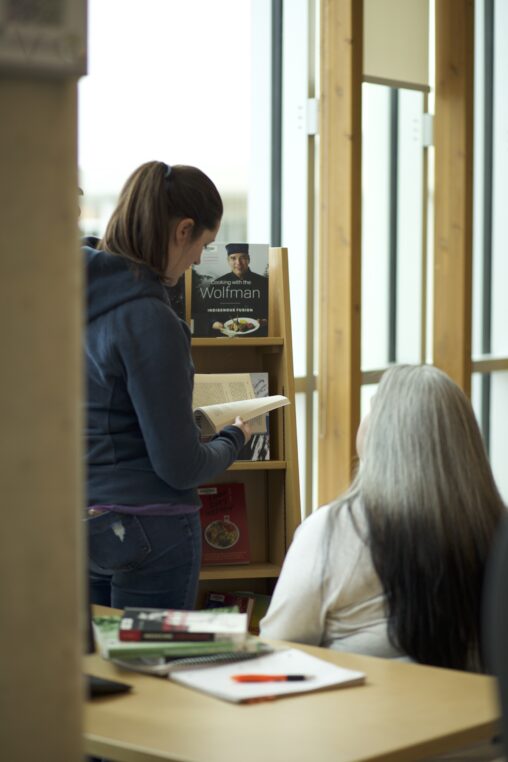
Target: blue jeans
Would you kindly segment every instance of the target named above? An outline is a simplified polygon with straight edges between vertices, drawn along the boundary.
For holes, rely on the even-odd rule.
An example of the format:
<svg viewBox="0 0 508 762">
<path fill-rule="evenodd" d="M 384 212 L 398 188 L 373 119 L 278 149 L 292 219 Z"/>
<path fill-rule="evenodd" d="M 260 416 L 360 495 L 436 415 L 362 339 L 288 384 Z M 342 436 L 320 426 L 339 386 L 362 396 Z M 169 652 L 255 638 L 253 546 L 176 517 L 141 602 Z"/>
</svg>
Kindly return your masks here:
<svg viewBox="0 0 508 762">
<path fill-rule="evenodd" d="M 201 534 L 199 512 L 174 516 L 139 516 L 109 512 L 87 519 L 90 586 L 90 602 L 122 609 L 127 606 L 184 609 L 192 609 L 195 604 L 201 560 Z"/>
</svg>

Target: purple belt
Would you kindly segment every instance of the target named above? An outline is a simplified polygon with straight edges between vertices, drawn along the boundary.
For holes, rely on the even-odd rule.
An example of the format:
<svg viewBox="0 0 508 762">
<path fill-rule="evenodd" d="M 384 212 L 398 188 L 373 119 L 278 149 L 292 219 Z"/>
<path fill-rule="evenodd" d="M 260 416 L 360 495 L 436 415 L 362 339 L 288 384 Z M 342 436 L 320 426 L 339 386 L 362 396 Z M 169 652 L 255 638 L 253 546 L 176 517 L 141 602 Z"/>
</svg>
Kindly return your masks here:
<svg viewBox="0 0 508 762">
<path fill-rule="evenodd" d="M 150 504 L 141 506 L 137 506 L 118 504 L 110 504 L 106 505 L 100 504 L 95 504 L 87 508 L 87 513 L 88 517 L 92 517 L 100 515 L 107 512 L 114 512 L 133 515 L 144 516 L 172 516 L 186 514 L 191 514 L 199 511 L 200 506 L 191 504 Z"/>
</svg>

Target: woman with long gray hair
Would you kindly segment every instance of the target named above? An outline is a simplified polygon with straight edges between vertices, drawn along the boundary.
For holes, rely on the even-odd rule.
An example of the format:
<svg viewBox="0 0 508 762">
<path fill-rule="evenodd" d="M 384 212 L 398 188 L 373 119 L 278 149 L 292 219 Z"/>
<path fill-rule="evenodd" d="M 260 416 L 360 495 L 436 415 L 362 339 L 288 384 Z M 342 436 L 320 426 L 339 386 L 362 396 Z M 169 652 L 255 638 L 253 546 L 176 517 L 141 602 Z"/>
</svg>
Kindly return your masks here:
<svg viewBox="0 0 508 762">
<path fill-rule="evenodd" d="M 470 402 L 458 386 L 446 374 L 430 366 L 397 366 L 384 373 L 369 414 L 362 422 L 356 439 L 360 466 L 350 489 L 333 503 L 316 511 L 301 525 L 288 552 L 267 614 L 261 623 L 261 635 L 385 657 L 407 656 L 420 663 L 459 669 L 481 669 L 480 627 L 482 587 L 485 564 L 499 520 L 506 510 L 497 489 Z"/>
</svg>

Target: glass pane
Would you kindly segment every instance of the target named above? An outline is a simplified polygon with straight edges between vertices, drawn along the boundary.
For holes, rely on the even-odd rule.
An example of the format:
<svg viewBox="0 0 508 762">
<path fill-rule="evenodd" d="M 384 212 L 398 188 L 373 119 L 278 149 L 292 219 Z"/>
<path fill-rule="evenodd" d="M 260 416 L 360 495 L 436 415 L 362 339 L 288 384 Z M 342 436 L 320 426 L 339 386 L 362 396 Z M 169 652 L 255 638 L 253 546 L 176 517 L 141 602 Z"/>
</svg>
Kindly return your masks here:
<svg viewBox="0 0 508 762">
<path fill-rule="evenodd" d="M 307 132 L 307 104 L 311 74 L 311 42 L 309 38 L 309 23 L 311 23 L 308 0 L 292 0 L 292 3 L 283 3 L 283 23 L 284 33 L 283 46 L 282 129 L 282 194 L 281 205 L 282 227 L 282 245 L 288 247 L 294 370 L 295 376 L 300 377 L 306 375 L 306 340 L 308 319 L 307 310 L 307 286 L 308 224 L 313 222 L 308 220 L 309 192 L 309 170 L 312 181 L 312 164 L 309 168 L 309 138 Z"/>
<path fill-rule="evenodd" d="M 434 161 L 435 157 L 434 150 L 432 146 L 427 149 L 427 189 L 426 193 L 427 229 L 426 266 L 425 274 L 426 280 L 426 291 L 427 295 L 426 304 L 426 340 L 424 350 L 424 361 L 431 365 L 433 361 L 433 308 L 434 270 L 434 201 L 435 197 L 434 184 Z"/>
<path fill-rule="evenodd" d="M 300 497 L 302 516 L 305 511 L 306 470 L 306 464 L 308 456 L 306 422 L 306 411 L 305 407 L 306 393 L 297 393 L 295 396 L 295 406 L 297 437 L 299 468 L 300 491 L 301 491 Z"/>
<path fill-rule="evenodd" d="M 361 386 L 360 411 L 361 420 L 370 410 L 370 407 L 372 398 L 376 393 L 379 384 L 366 384 Z"/>
<path fill-rule="evenodd" d="M 389 362 L 420 362 L 422 331 L 422 273 L 424 153 L 422 131 L 424 96 L 420 91 L 394 90 L 385 86 L 363 84 L 362 205 L 362 366 L 364 370 L 383 367 Z"/>
<path fill-rule="evenodd" d="M 362 90 L 363 120 L 362 129 L 362 332 L 361 341 L 362 347 L 361 368 L 367 370 L 385 366 L 388 360 L 389 254 L 389 218 L 390 136 L 390 88 L 364 83 Z"/>
<path fill-rule="evenodd" d="M 475 8 L 475 35 L 474 128 L 474 165 L 473 188 L 473 254 L 472 351 L 473 356 L 478 356 L 482 354 L 482 316 L 483 302 L 482 293 L 483 289 L 484 213 L 483 205 L 484 195 L 484 162 L 485 117 L 484 56 L 485 51 L 484 40 L 484 3 L 476 3 Z"/>
<path fill-rule="evenodd" d="M 508 231 L 505 221 L 508 198 L 508 104 L 505 94 L 508 75 L 508 48 L 504 43 L 508 34 L 508 4 L 502 0 L 493 3 L 494 15 L 490 23 L 483 3 L 476 3 L 475 25 L 475 126 L 474 208 L 473 291 L 473 355 L 477 356 L 487 351 L 496 356 L 508 356 L 508 302 L 506 298 L 508 279 Z M 485 45 L 490 29 L 494 37 L 493 45 Z M 492 105 L 488 96 L 492 85 Z M 487 265 L 491 256 L 491 273 Z M 484 283 L 484 277 L 489 279 Z"/>
<path fill-rule="evenodd" d="M 424 109 L 424 97 L 421 92 L 408 90 L 399 90 L 398 139 L 399 144 L 398 157 L 397 230 L 397 292 L 396 315 L 396 362 L 419 363 L 421 356 L 422 283 L 423 199 L 423 155 L 422 117 Z"/>
<path fill-rule="evenodd" d="M 313 488 L 312 492 L 313 496 L 312 503 L 312 510 L 319 508 L 318 495 L 318 457 L 317 457 L 319 441 L 318 442 L 319 434 L 318 428 L 319 414 L 319 398 L 318 393 L 316 390 L 313 394 L 313 415 L 314 427 L 313 431 L 314 443 L 314 451 L 315 455 L 312 466 L 313 480 Z"/>
<path fill-rule="evenodd" d="M 79 148 L 80 182 L 85 192 L 81 223 L 84 233 L 101 233 L 121 186 L 132 170 L 145 161 L 159 159 L 172 163 L 193 164 L 207 172 L 217 185 L 225 201 L 225 214 L 221 237 L 246 239 L 246 201 L 250 136 L 250 43 L 250 0 L 187 0 L 184 4 L 162 0 L 89 0 L 89 75 L 79 82 Z"/>
<path fill-rule="evenodd" d="M 493 133 L 494 137 L 493 152 L 493 219 L 492 242 L 493 251 L 492 274 L 492 353 L 498 356 L 508 356 L 508 301 L 506 297 L 508 286 L 508 227 L 506 223 L 506 212 L 508 204 L 508 101 L 506 94 L 508 75 L 508 47 L 506 43 L 508 36 L 508 3 L 504 0 L 497 0 L 494 4 L 495 23 L 494 56 L 494 112 Z"/>
<path fill-rule="evenodd" d="M 490 405 L 489 428 L 489 453 L 491 465 L 498 488 L 505 502 L 508 503 L 508 471 L 506 467 L 508 460 L 508 430 L 506 424 L 508 420 L 508 372 L 502 371 L 490 374 Z M 482 395 L 482 382 L 483 374 L 475 372 L 472 376 L 472 403 L 478 421 L 481 421 Z"/>
<path fill-rule="evenodd" d="M 471 402 L 478 422 L 481 428 L 481 417 L 482 395 L 482 373 L 473 373 L 471 379 Z"/>
<path fill-rule="evenodd" d="M 508 371 L 506 372 L 496 372 L 491 375 L 491 399 L 490 422 L 490 456 L 492 467 L 497 484 L 505 503 L 508 504 L 508 429 L 507 425 L 508 417 Z"/>
</svg>

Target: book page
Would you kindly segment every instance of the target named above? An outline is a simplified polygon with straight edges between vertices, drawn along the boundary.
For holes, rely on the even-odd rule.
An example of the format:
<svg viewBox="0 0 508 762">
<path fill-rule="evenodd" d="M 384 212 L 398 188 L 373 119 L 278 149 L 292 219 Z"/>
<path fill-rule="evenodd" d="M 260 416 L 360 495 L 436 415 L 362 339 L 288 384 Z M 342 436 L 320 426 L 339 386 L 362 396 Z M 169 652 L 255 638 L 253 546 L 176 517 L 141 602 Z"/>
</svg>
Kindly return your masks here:
<svg viewBox="0 0 508 762">
<path fill-rule="evenodd" d="M 193 409 L 205 406 L 240 400 L 255 398 L 256 397 L 249 373 L 229 373 L 215 374 L 195 374 L 194 378 Z"/>
<path fill-rule="evenodd" d="M 194 379 L 193 406 L 194 410 L 208 406 L 256 398 L 256 392 L 252 384 L 251 373 L 224 373 L 222 374 L 195 374 Z M 258 419 L 250 421 L 250 425 L 253 434 L 266 432 L 266 420 L 263 416 Z M 216 420 L 212 416 L 211 421 L 215 428 L 211 433 L 215 433 L 228 423 L 224 423 L 216 427 Z M 234 424 L 234 418 L 228 422 Z"/>
<path fill-rule="evenodd" d="M 232 424 L 237 416 L 241 416 L 246 422 L 258 416 L 263 416 L 271 410 L 276 409 L 289 403 L 288 399 L 281 395 L 274 395 L 267 397 L 250 399 L 226 403 L 205 406 L 195 409 L 196 419 L 204 429 L 203 425 L 202 417 L 204 417 L 211 427 L 218 431 L 227 425 Z"/>
<path fill-rule="evenodd" d="M 183 670 L 169 675 L 170 679 L 188 687 L 204 692 L 221 699 L 236 703 L 278 698 L 285 695 L 308 692 L 336 686 L 343 686 L 364 683 L 365 673 L 342 668 L 322 659 L 317 658 L 298 649 L 291 648 L 277 651 L 250 661 L 206 668 L 197 671 Z M 243 683 L 235 682 L 232 676 L 241 674 L 274 675 L 303 675 L 306 679 L 296 682 L 261 682 Z"/>
</svg>

